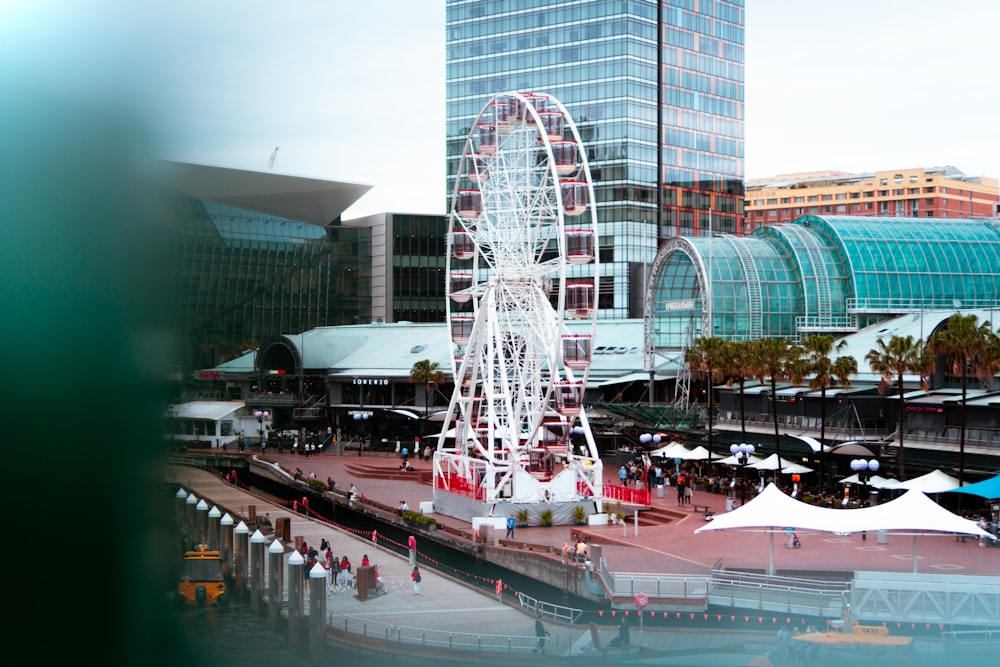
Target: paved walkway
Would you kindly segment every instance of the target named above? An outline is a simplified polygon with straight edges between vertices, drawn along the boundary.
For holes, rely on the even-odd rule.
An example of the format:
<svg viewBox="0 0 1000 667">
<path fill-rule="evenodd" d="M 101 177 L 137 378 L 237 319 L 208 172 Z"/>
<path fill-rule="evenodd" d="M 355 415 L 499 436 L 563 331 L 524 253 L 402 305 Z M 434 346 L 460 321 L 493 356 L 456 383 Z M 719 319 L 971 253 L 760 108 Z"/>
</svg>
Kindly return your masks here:
<svg viewBox="0 0 1000 667">
<path fill-rule="evenodd" d="M 610 569 L 615 572 L 670 573 L 705 573 L 718 563 L 729 570 L 766 571 L 770 560 L 770 540 L 764 532 L 714 531 L 695 534 L 694 530 L 705 522 L 704 514 L 677 504 L 674 489 L 667 487 L 663 498 L 652 497 L 652 506 L 680 513 L 675 521 L 659 526 L 638 526 L 638 536 L 629 516 L 629 526 L 562 526 L 517 528 L 515 538 L 523 541 L 560 547 L 578 532 L 589 534 L 593 543 L 600 544 Z M 802 549 L 783 549 L 783 535 L 776 535 L 774 541 L 774 561 L 777 574 L 806 577 L 811 573 L 841 573 L 848 578 L 855 570 L 912 573 L 914 544 L 912 536 L 887 534 L 886 544 L 879 544 L 876 534 L 843 536 L 827 533 L 799 531 Z M 399 463 L 395 457 L 369 454 L 359 457 L 355 452 L 338 455 L 331 453 L 310 457 L 269 454 L 266 458 L 289 469 L 301 468 L 307 477 L 313 471 L 319 479 L 333 478 L 338 489 L 347 489 L 353 482 L 359 492 L 392 508 L 404 499 L 412 509 L 417 509 L 420 501 L 432 501 L 432 486 L 415 481 L 364 478 L 353 475 L 348 469 L 351 464 L 394 468 Z M 971 536 L 963 543 L 951 535 L 927 535 L 917 537 L 917 571 L 922 573 L 995 575 L 1000 573 L 1000 548 L 980 548 Z M 724 495 L 695 490 L 692 504 L 707 504 L 715 514 L 724 512 L 726 503 Z M 438 521 L 451 526 L 468 529 L 470 524 L 450 517 L 434 515 Z M 431 463 L 411 461 L 416 470 L 430 469 Z"/>
<path fill-rule="evenodd" d="M 484 634 L 510 637 L 516 652 L 528 653 L 535 642 L 533 617 L 518 607 L 500 603 L 493 597 L 426 567 L 421 567 L 422 579 L 419 595 L 414 596 L 407 559 L 364 538 L 295 512 L 222 481 L 215 474 L 196 468 L 168 465 L 164 471 L 168 478 L 207 503 L 242 512 L 253 503 L 258 516 L 268 513 L 272 521 L 282 517 L 291 519 L 291 536 L 302 536 L 309 545 L 318 546 L 323 538 L 331 540 L 335 555 L 347 554 L 355 566 L 366 553 L 385 581 L 386 594 L 360 601 L 351 593 L 327 593 L 326 612 L 334 614 L 334 625 L 340 625 L 346 620 L 355 630 L 364 624 L 369 636 L 383 638 L 388 625 L 394 641 L 400 635 L 417 636 L 423 628 L 454 634 L 455 645 L 476 644 L 476 637 Z M 722 651 L 726 656 L 710 664 L 741 665 L 746 663 L 748 654 L 757 657 L 773 647 L 773 632 L 743 631 L 721 633 L 695 630 L 673 631 L 647 629 L 634 622 L 631 631 L 631 646 L 652 652 L 700 650 L 705 652 Z M 547 655 L 595 655 L 590 628 L 545 621 L 550 634 Z M 611 643 L 618 632 L 609 616 L 608 623 L 598 628 L 599 637 L 604 647 Z"/>
</svg>

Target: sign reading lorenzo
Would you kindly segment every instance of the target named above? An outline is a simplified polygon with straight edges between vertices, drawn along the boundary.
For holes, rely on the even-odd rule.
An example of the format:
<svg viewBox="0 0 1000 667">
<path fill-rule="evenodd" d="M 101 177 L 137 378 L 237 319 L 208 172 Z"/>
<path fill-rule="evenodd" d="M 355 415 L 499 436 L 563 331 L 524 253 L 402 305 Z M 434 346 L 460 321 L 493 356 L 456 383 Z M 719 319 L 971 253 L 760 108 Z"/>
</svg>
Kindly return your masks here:
<svg viewBox="0 0 1000 667">
<path fill-rule="evenodd" d="M 648 596 L 644 593 L 639 593 L 635 594 L 634 602 L 635 606 L 639 609 L 645 608 L 648 604 Z"/>
</svg>

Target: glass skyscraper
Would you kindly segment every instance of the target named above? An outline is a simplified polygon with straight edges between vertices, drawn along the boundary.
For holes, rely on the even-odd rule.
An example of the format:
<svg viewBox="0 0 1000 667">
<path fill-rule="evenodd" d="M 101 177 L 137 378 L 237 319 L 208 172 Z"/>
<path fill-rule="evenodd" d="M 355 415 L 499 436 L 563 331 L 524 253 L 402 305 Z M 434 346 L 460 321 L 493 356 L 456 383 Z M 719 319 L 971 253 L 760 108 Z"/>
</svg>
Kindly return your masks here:
<svg viewBox="0 0 1000 667">
<path fill-rule="evenodd" d="M 447 97 L 448 193 L 453 190 L 459 158 L 475 117 L 495 94 L 510 91 L 544 93 L 556 97 L 567 108 L 584 141 L 594 183 L 600 227 L 600 318 L 642 317 L 646 278 L 661 238 L 706 235 L 711 231 L 738 233 L 743 203 L 743 0 L 447 0 Z"/>
</svg>

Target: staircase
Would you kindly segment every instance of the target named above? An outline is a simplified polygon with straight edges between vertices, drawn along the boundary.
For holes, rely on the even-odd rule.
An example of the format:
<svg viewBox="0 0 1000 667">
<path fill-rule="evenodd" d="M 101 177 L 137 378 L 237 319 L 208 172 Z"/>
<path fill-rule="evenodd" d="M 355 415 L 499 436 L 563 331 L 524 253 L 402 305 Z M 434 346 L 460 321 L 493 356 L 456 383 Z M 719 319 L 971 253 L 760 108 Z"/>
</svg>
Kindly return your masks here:
<svg viewBox="0 0 1000 667">
<path fill-rule="evenodd" d="M 402 471 L 396 466 L 360 463 L 350 463 L 345 465 L 345 470 L 351 475 L 358 478 L 410 481 L 417 481 L 421 483 L 431 485 L 433 478 L 433 472 L 429 470 Z"/>
<path fill-rule="evenodd" d="M 690 515 L 690 512 L 671 509 L 654 505 L 647 509 L 640 510 L 638 517 L 638 522 L 640 526 L 655 526 L 668 524 Z"/>
</svg>

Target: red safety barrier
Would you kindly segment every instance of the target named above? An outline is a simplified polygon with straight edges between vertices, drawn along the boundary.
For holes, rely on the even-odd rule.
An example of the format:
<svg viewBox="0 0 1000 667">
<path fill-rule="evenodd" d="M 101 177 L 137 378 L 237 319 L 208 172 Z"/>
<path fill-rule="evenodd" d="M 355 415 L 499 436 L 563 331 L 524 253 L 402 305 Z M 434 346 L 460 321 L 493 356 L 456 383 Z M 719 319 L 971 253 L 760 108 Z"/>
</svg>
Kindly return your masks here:
<svg viewBox="0 0 1000 667">
<path fill-rule="evenodd" d="M 642 505 L 649 505 L 651 501 L 651 495 L 649 491 L 644 489 L 637 489 L 625 486 L 618 486 L 610 483 L 606 483 L 603 489 L 604 497 L 607 499 Z"/>
</svg>

